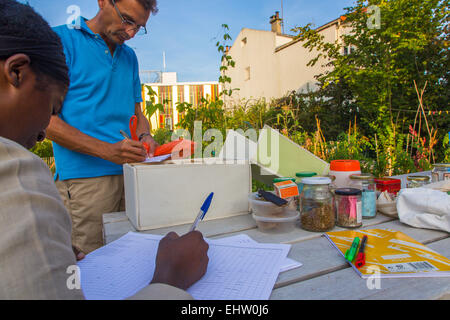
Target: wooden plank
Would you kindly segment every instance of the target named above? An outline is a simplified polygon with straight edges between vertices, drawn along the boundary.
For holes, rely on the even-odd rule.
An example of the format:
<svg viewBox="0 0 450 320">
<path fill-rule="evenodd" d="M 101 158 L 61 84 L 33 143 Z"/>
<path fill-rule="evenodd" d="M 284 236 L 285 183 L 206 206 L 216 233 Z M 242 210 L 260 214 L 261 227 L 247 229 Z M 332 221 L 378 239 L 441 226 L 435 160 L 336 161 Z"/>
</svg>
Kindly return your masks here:
<svg viewBox="0 0 450 320">
<path fill-rule="evenodd" d="M 125 213 L 126 212 L 118 212 L 114 213 L 102 214 L 103 224 L 105 224 L 114 223 L 128 220 L 128 218 Z"/>
<path fill-rule="evenodd" d="M 370 290 L 367 285 L 367 280 L 360 278 L 352 268 L 348 267 L 342 270 L 336 271 L 313 278 L 276 289 L 272 292 L 271 299 L 279 300 L 282 299 L 332 299 L 438 299 L 447 295 L 450 293 L 450 277 L 444 278 L 415 278 L 393 279 L 381 279 L 381 288 Z M 446 257 L 450 257 L 450 238 L 431 243 L 428 246 Z M 425 234 L 431 235 L 427 230 L 423 230 Z M 331 255 L 326 259 L 335 259 Z M 306 267 L 308 262 L 305 259 L 304 263 Z M 424 235 L 423 239 L 431 239 Z M 437 233 L 434 237 L 441 237 Z M 315 260 L 319 260 L 316 256 Z"/>
<path fill-rule="evenodd" d="M 288 233 L 276 234 L 266 233 L 259 231 L 256 227 L 255 229 L 247 230 L 244 233 L 248 235 L 253 239 L 258 242 L 265 243 L 286 243 L 290 244 L 298 242 L 310 240 L 320 238 L 324 232 L 313 232 L 307 231 L 301 228 L 298 222 L 294 230 Z M 378 214 L 376 218 L 370 219 L 363 219 L 363 225 L 360 229 L 366 229 L 372 226 L 380 224 L 386 222 L 393 221 L 397 219 L 380 214 Z M 346 230 L 347 229 L 336 226 L 332 231 Z M 229 233 L 224 236 L 232 236 L 236 234 L 242 233 L 243 232 L 238 232 L 234 234 Z"/>
<path fill-rule="evenodd" d="M 251 215 L 242 215 L 228 218 L 212 220 L 201 222 L 198 227 L 198 230 L 206 237 L 215 237 L 227 234 L 233 234 L 256 228 L 256 224 Z M 105 214 L 103 219 L 104 223 L 103 227 L 104 237 L 104 243 L 106 244 L 119 238 L 129 232 L 136 232 L 136 230 L 123 212 L 119 213 Z M 172 231 L 177 233 L 180 235 L 185 234 L 191 226 L 191 224 L 185 224 L 176 226 L 145 231 L 141 233 L 164 235 Z"/>
<path fill-rule="evenodd" d="M 229 218 L 206 221 L 200 223 L 198 229 L 206 237 L 212 238 L 217 237 L 232 236 L 244 232 L 258 242 L 267 243 L 293 243 L 321 237 L 322 233 L 315 232 L 311 232 L 301 229 L 298 224 L 292 232 L 280 234 L 275 234 L 263 233 L 257 229 L 256 224 L 251 215 L 243 215 Z M 114 213 L 110 214 L 104 214 L 104 243 L 106 244 L 119 238 L 130 231 L 136 232 L 136 230 L 128 220 L 125 213 Z M 171 227 L 142 231 L 144 233 L 164 235 L 172 231 L 182 235 L 190 229 L 190 224 Z M 373 219 L 363 220 L 363 226 L 360 228 L 365 228 L 385 222 L 395 220 L 395 218 L 390 217 L 380 214 Z M 332 231 L 345 230 L 342 228 L 336 227 Z"/>
</svg>

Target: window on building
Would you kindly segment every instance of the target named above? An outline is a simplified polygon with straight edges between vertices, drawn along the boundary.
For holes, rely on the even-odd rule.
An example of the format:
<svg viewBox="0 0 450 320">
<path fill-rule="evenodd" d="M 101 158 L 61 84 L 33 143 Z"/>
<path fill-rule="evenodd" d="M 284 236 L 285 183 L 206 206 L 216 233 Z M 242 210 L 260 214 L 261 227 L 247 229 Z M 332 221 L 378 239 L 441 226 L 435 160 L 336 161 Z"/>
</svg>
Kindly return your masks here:
<svg viewBox="0 0 450 320">
<path fill-rule="evenodd" d="M 353 54 L 356 50 L 357 49 L 353 46 L 349 45 L 350 46 L 345 46 L 343 50 L 343 54 L 346 55 Z"/>
<path fill-rule="evenodd" d="M 171 130 L 173 129 L 173 90 L 172 86 L 158 86 L 158 102 L 164 106 L 164 112 L 160 113 L 160 128 L 167 128 Z"/>
<path fill-rule="evenodd" d="M 178 86 L 177 85 L 177 89 L 178 103 L 183 103 L 188 101 L 185 101 L 185 87 L 182 85 Z M 180 113 L 179 111 L 178 113 L 178 117 L 177 122 L 180 122 L 183 117 L 184 117 L 185 113 L 185 112 Z"/>
<path fill-rule="evenodd" d="M 251 72 L 250 67 L 246 67 L 248 68 L 245 68 L 245 72 L 244 79 L 245 81 L 250 80 L 251 76 Z"/>
<path fill-rule="evenodd" d="M 241 47 L 244 47 L 247 43 L 247 38 L 246 37 L 242 39 L 241 42 Z"/>
<path fill-rule="evenodd" d="M 177 101 L 181 103 L 184 102 L 185 102 L 184 86 L 182 85 L 178 86 L 177 87 L 177 93 L 178 97 Z"/>
<path fill-rule="evenodd" d="M 217 85 L 211 85 L 211 101 L 213 101 L 213 102 L 218 100 L 219 96 L 219 86 Z"/>
<path fill-rule="evenodd" d="M 189 89 L 190 95 L 189 103 L 196 107 L 201 103 L 201 99 L 203 98 L 204 94 L 204 90 L 203 85 L 191 85 Z"/>
</svg>

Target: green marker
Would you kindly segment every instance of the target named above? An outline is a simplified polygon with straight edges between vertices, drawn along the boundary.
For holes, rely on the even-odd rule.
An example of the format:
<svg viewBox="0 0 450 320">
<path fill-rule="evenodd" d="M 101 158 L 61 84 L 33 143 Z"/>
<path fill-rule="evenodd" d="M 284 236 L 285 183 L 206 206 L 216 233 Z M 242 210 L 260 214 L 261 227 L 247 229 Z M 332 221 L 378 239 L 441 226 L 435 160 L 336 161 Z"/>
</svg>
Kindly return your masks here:
<svg viewBox="0 0 450 320">
<path fill-rule="evenodd" d="M 350 248 L 350 249 L 347 250 L 345 254 L 345 258 L 350 262 L 352 262 L 355 258 L 358 248 L 360 240 L 358 237 L 355 237 L 355 238 Z"/>
</svg>

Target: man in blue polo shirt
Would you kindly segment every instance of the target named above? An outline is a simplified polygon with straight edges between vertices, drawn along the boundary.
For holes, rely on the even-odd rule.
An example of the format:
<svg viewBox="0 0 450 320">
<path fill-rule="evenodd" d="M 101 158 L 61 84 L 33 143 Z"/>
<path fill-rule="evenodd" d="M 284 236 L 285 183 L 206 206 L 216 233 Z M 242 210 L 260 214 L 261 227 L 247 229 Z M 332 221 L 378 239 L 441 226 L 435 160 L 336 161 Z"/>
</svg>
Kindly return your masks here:
<svg viewBox="0 0 450 320">
<path fill-rule="evenodd" d="M 122 164 L 127 163 L 144 161 L 148 153 L 142 143 L 150 144 L 150 157 L 157 145 L 150 134 L 149 124 L 142 112 L 141 105 L 142 100 L 137 57 L 133 50 L 123 43 L 138 34 L 146 33 L 146 24 L 151 13 L 157 13 L 157 0 L 98 0 L 99 12 L 92 20 L 80 19 L 80 25 L 73 28 L 66 25 L 53 28 L 62 40 L 70 77 L 70 85 L 60 116 L 53 116 L 46 134 L 53 142 L 56 170 L 55 178 L 57 186 L 72 219 L 72 243 L 87 254 L 103 245 L 102 230 L 102 213 L 124 211 L 124 192 Z M 138 127 L 137 131 L 140 141 L 125 139 L 121 136 L 120 129 L 129 133 L 129 120 L 134 115 L 138 116 Z"/>
</svg>

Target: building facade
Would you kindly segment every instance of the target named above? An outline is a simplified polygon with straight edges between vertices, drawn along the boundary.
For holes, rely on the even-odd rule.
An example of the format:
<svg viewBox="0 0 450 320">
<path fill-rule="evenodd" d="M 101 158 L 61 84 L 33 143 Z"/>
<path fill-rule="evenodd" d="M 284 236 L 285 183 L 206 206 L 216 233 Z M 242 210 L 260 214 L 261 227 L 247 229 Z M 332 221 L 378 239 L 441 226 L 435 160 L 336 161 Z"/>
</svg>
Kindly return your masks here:
<svg viewBox="0 0 450 320">
<path fill-rule="evenodd" d="M 271 31 L 249 29 L 247 28 L 242 29 L 228 53 L 235 62 L 235 68 L 229 68 L 227 74 L 232 80 L 231 87 L 240 89 L 233 92 L 233 103 L 243 100 L 264 98 L 268 100 L 281 97 L 292 91 L 303 92 L 317 89 L 315 76 L 327 71 L 323 65 L 325 61 L 320 59 L 314 67 L 307 66 L 308 62 L 317 56 L 319 52 L 304 48 L 301 41 L 293 36 L 281 34 L 281 20 L 277 13 L 270 18 Z M 342 35 L 350 31 L 344 24 L 345 17 L 341 17 L 316 29 L 323 36 L 325 41 L 330 42 L 341 41 Z"/>
<path fill-rule="evenodd" d="M 166 128 L 170 130 L 174 130 L 181 119 L 183 115 L 178 113 L 177 106 L 180 103 L 186 103 L 191 104 L 195 107 L 199 105 L 203 99 L 210 101 L 216 101 L 219 97 L 222 87 L 218 82 L 178 82 L 176 72 L 161 72 L 160 82 L 154 83 L 143 83 L 143 95 L 145 101 L 151 101 L 150 90 L 147 88 L 150 87 L 154 93 L 154 103 L 164 105 L 164 111 L 157 110 L 150 119 L 151 129 L 155 130 L 158 128 Z"/>
</svg>

